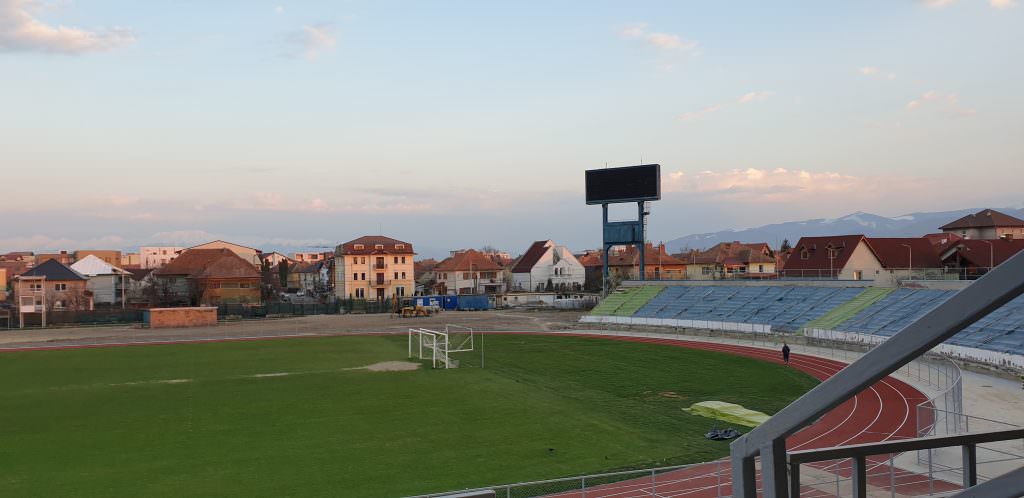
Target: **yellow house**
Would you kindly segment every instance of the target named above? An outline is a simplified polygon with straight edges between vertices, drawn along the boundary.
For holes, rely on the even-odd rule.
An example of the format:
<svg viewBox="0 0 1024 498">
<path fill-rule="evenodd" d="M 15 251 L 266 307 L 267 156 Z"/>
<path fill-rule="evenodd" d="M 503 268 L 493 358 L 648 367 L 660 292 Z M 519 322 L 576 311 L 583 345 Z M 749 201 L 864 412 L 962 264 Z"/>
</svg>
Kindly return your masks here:
<svg viewBox="0 0 1024 498">
<path fill-rule="evenodd" d="M 335 293 L 340 299 L 352 298 L 357 299 L 380 300 L 396 297 L 411 296 L 415 291 L 414 268 L 414 253 L 412 244 L 384 236 L 364 236 L 337 246 L 335 253 Z"/>
<path fill-rule="evenodd" d="M 213 241 L 188 248 L 189 249 L 228 249 L 257 268 L 261 267 L 262 254 L 260 250 L 242 245 L 219 240 Z"/>
</svg>

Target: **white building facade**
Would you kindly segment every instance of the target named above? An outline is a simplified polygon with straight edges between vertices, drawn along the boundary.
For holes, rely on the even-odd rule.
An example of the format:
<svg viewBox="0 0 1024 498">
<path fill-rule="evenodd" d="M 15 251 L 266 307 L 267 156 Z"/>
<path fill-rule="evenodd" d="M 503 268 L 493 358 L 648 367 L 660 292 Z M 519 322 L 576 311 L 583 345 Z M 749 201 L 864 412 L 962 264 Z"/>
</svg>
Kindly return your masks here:
<svg viewBox="0 0 1024 498">
<path fill-rule="evenodd" d="M 570 290 L 581 289 L 585 281 L 585 268 L 565 246 L 556 245 L 552 240 L 534 242 L 514 266 L 511 274 L 512 282 L 512 290 L 526 292 L 541 292 L 546 291 L 548 282 L 552 283 L 552 290 Z"/>
<path fill-rule="evenodd" d="M 140 260 L 139 263 L 141 269 L 156 269 L 165 265 L 175 258 L 185 248 L 170 246 L 151 246 L 149 247 L 141 247 L 139 255 Z"/>
</svg>

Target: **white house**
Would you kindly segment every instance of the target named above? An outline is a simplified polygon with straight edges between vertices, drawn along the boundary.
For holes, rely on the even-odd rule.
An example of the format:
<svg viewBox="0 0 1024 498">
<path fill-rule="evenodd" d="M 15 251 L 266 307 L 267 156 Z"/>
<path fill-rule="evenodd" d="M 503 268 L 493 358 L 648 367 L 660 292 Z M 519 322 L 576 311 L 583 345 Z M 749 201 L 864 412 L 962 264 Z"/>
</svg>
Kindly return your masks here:
<svg viewBox="0 0 1024 498">
<path fill-rule="evenodd" d="M 142 269 L 155 269 L 163 266 L 175 258 L 185 248 L 174 246 L 166 246 L 156 247 L 151 246 L 147 247 L 140 247 L 139 256 L 140 260 L 139 264 Z"/>
<path fill-rule="evenodd" d="M 585 280 L 585 268 L 565 246 L 556 245 L 552 240 L 535 241 L 512 268 L 512 290 L 534 292 L 547 290 L 547 282 L 551 282 L 554 290 L 572 290 L 583 287 Z"/>
<path fill-rule="evenodd" d="M 88 278 L 87 289 L 93 293 L 93 302 L 97 304 L 111 304 L 120 303 L 122 295 L 126 290 L 130 276 L 129 272 L 114 266 L 93 255 L 89 255 L 71 265 L 71 269 Z"/>
</svg>

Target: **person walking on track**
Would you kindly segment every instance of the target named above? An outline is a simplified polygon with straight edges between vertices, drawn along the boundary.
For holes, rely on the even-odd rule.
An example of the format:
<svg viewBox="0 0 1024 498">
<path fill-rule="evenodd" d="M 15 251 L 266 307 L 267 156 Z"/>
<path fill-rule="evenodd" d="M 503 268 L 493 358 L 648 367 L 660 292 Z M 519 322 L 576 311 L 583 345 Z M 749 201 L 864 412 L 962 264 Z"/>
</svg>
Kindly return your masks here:
<svg viewBox="0 0 1024 498">
<path fill-rule="evenodd" d="M 784 342 L 784 344 L 782 348 L 782 354 L 785 365 L 789 363 L 790 355 L 790 348 L 787 343 Z"/>
</svg>

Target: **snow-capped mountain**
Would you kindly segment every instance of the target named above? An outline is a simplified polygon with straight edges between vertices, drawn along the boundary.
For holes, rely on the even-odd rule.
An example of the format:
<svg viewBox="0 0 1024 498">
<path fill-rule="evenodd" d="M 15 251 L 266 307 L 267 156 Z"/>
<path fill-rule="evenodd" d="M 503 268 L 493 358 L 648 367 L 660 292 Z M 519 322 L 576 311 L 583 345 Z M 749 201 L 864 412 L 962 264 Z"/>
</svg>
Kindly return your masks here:
<svg viewBox="0 0 1024 498">
<path fill-rule="evenodd" d="M 893 217 L 886 217 L 864 212 L 858 212 L 838 218 L 830 219 L 822 218 L 765 225 L 759 227 L 739 230 L 733 229 L 710 233 L 689 235 L 666 242 L 667 248 L 670 252 L 677 252 L 683 249 L 706 249 L 720 242 L 736 241 L 747 242 L 766 242 L 777 249 L 783 240 L 787 239 L 794 245 L 801 236 L 813 236 L 859 234 L 877 237 L 912 237 L 940 231 L 938 227 L 971 213 L 977 212 L 984 208 L 972 208 L 952 211 L 914 213 Z M 1024 207 L 995 208 L 1007 214 L 1024 219 Z"/>
</svg>

